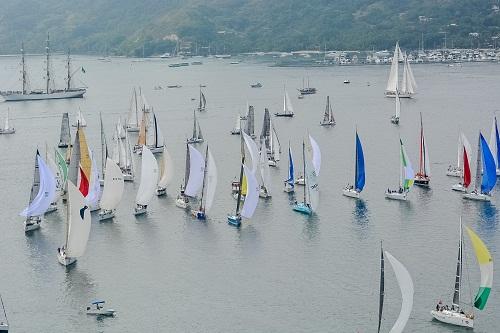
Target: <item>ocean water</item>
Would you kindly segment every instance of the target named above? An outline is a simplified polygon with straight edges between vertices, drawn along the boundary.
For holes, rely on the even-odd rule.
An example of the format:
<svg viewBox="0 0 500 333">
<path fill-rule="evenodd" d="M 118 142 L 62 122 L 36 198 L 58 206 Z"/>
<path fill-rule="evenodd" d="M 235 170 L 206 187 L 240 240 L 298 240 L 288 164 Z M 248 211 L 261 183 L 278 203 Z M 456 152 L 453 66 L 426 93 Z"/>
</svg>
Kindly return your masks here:
<svg viewBox="0 0 500 333">
<path fill-rule="evenodd" d="M 379 255 L 380 243 L 406 266 L 415 283 L 414 307 L 405 332 L 459 332 L 463 330 L 431 321 L 430 311 L 439 299 L 451 303 L 456 263 L 459 216 L 481 236 L 495 260 L 499 256 L 500 236 L 498 229 L 500 194 L 496 186 L 491 203 L 467 202 L 450 188 L 458 179 L 445 176 L 448 165 L 456 163 L 458 131 L 464 131 L 475 151 L 480 129 L 488 140 L 493 116 L 499 108 L 500 70 L 499 64 L 413 65 L 419 94 L 412 100 L 402 100 L 400 126 L 389 123 L 394 110 L 394 100 L 383 97 L 389 66 L 372 66 L 315 68 L 274 68 L 248 60 L 232 66 L 229 60 L 202 59 L 203 65 L 169 69 L 168 61 L 154 60 L 134 63 L 131 59 L 113 59 L 109 64 L 93 58 L 76 56 L 73 64 L 83 66 L 87 73 L 75 75 L 75 82 L 90 87 L 84 98 L 73 100 L 0 103 L 1 118 L 9 107 L 16 134 L 0 137 L 0 204 L 2 215 L 0 226 L 0 289 L 13 332 L 375 332 L 378 318 Z M 58 211 L 47 216 L 39 230 L 25 236 L 19 214 L 28 202 L 36 148 L 57 146 L 62 112 L 69 112 L 72 123 L 80 107 L 89 125 L 85 130 L 90 145 L 100 157 L 99 111 L 109 140 L 118 117 L 126 117 L 133 87 L 141 87 L 156 115 L 175 163 L 175 175 L 166 197 L 152 199 L 147 216 L 135 218 L 132 214 L 138 182 L 125 184 L 126 191 L 113 222 L 99 223 L 94 215 L 86 254 L 67 270 L 57 262 L 56 249 L 64 243 L 65 206 L 60 202 Z M 292 96 L 295 118 L 273 118 L 283 150 L 278 168 L 272 168 L 272 199 L 261 200 L 253 218 L 237 229 L 227 225 L 226 215 L 235 209 L 230 183 L 239 173 L 240 137 L 229 135 L 238 113 L 244 113 L 246 102 L 255 106 L 255 132 L 259 136 L 265 107 L 274 113 L 282 107 L 284 86 Z M 219 175 L 215 203 L 206 222 L 199 222 L 173 204 L 184 174 L 185 139 L 191 135 L 193 110 L 199 93 L 199 84 L 206 84 L 207 112 L 197 114 L 204 134 L 215 158 Z M 319 178 L 320 204 L 316 215 L 308 217 L 292 212 L 289 196 L 281 190 L 287 171 L 286 149 L 289 141 L 299 168 L 302 142 L 309 132 L 322 149 L 322 164 Z M 403 140 L 415 170 L 418 166 L 419 116 L 422 112 L 432 171 L 431 189 L 413 188 L 406 203 L 385 200 L 384 191 L 399 184 L 399 137 Z M 344 197 L 341 189 L 354 178 L 354 135 L 356 127 L 364 147 L 367 181 L 360 201 Z M 496 332 L 500 326 L 500 294 L 496 278 L 486 310 L 476 312 L 475 332 Z M 383 331 L 388 332 L 400 312 L 401 296 L 392 268 L 387 264 Z M 0 90 L 19 87 L 18 58 L 0 58 Z M 467 271 L 463 297 L 470 300 L 479 285 L 479 269 L 467 239 Z M 103 298 L 118 312 L 115 318 L 96 319 L 85 314 L 86 304 L 94 298 Z M 28 58 L 32 88 L 43 86 L 42 57 Z M 328 94 L 331 98 L 337 125 L 332 128 L 319 127 Z M 299 101 L 296 88 L 300 88 L 304 77 L 318 92 Z M 54 57 L 57 85 L 63 86 L 63 57 Z M 154 90 L 154 86 L 180 84 L 182 88 Z M 249 87 L 257 81 L 264 85 L 258 90 Z"/>
</svg>

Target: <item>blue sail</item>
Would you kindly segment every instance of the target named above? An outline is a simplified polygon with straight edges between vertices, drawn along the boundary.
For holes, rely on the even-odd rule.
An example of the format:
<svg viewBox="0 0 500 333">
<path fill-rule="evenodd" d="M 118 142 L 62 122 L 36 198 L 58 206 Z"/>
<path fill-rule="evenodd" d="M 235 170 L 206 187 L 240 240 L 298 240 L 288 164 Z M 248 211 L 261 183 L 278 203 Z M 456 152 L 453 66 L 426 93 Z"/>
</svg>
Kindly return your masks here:
<svg viewBox="0 0 500 333">
<path fill-rule="evenodd" d="M 365 185 L 365 167 L 364 156 L 361 142 L 359 138 L 357 132 L 356 134 L 356 151 L 355 184 L 355 189 L 360 192 L 362 191 Z"/>
<path fill-rule="evenodd" d="M 481 192 L 487 194 L 492 190 L 496 183 L 497 176 L 496 175 L 496 166 L 495 161 L 486 141 L 481 133 L 480 136 L 481 148 L 483 167 L 483 172 L 481 186 Z"/>
<path fill-rule="evenodd" d="M 496 160 L 500 165 L 500 137 L 497 124 L 496 117 L 495 118 L 495 132 L 496 150 Z"/>
<path fill-rule="evenodd" d="M 289 172 L 287 182 L 293 189 L 294 186 L 294 168 L 292 155 L 290 146 L 289 149 Z"/>
</svg>

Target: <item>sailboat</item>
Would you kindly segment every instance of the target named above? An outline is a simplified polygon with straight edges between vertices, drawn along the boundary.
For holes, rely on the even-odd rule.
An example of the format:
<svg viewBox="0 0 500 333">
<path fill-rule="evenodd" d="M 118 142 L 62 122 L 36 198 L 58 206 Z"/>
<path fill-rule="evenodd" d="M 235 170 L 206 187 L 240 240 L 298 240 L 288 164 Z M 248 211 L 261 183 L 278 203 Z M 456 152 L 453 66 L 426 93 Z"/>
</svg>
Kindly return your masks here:
<svg viewBox="0 0 500 333">
<path fill-rule="evenodd" d="M 492 197 L 490 193 L 496 183 L 497 178 L 495 161 L 486 141 L 481 133 L 479 133 L 477 156 L 476 170 L 475 187 L 473 191 L 469 193 L 464 193 L 463 196 L 466 199 L 482 201 L 490 201 Z"/>
<path fill-rule="evenodd" d="M 377 332 L 380 333 L 381 324 L 382 320 L 385 291 L 385 282 L 384 253 L 393 269 L 401 291 L 402 301 L 400 313 L 395 323 L 389 332 L 392 333 L 401 333 L 403 332 L 411 313 L 413 305 L 414 288 L 412 279 L 407 269 L 394 257 L 387 251 L 384 252 L 381 245 L 381 260 L 380 280 L 379 303 L 378 328 Z"/>
<path fill-rule="evenodd" d="M 331 126 L 336 124 L 333 114 L 332 105 L 331 107 L 329 95 L 328 97 L 327 95 L 326 105 L 323 117 L 323 119 L 320 123 L 321 126 Z"/>
<path fill-rule="evenodd" d="M 89 148 L 89 154 L 91 161 L 91 172 L 89 182 L 89 188 L 87 196 L 85 197 L 85 201 L 89 207 L 91 211 L 95 211 L 100 209 L 99 204 L 100 197 L 101 193 L 100 178 L 99 171 L 97 167 L 97 163 L 96 159 L 93 154 L 93 153 Z"/>
<path fill-rule="evenodd" d="M 437 304 L 436 309 L 431 311 L 431 315 L 437 320 L 445 323 L 464 327 L 473 328 L 475 316 L 473 312 L 466 313 L 462 307 L 465 304 L 471 304 L 462 302 L 462 293 L 464 257 L 464 242 L 462 228 L 462 222 L 460 218 L 460 229 L 458 255 L 453 298 L 451 306 L 443 305 L 441 301 Z M 484 243 L 474 231 L 466 226 L 465 228 L 470 239 L 480 267 L 481 279 L 481 283 L 474 300 L 473 306 L 479 310 L 483 310 L 489 297 L 491 291 L 493 278 L 493 260 L 490 253 Z"/>
<path fill-rule="evenodd" d="M 289 96 L 289 95 L 285 88 L 284 90 L 283 105 L 283 111 L 281 112 L 277 112 L 276 111 L 275 116 L 280 117 L 292 117 L 294 116 L 294 112 L 290 97 Z"/>
<path fill-rule="evenodd" d="M 75 123 L 71 126 L 76 127 L 86 127 L 87 125 L 85 118 L 84 120 L 83 114 L 80 108 L 79 109 L 76 116 Z"/>
<path fill-rule="evenodd" d="M 138 139 L 137 138 L 137 143 L 133 148 L 134 153 L 138 153 L 141 151 L 142 147 L 146 145 L 146 139 L 148 132 L 148 125 L 149 127 L 148 120 L 149 122 L 148 117 L 146 112 L 144 108 L 143 107 L 142 114 L 141 123 L 140 123 Z"/>
<path fill-rule="evenodd" d="M 156 159 L 152 153 L 147 146 L 144 145 L 142 155 L 141 179 L 139 188 L 136 197 L 136 206 L 134 209 L 134 215 L 140 215 L 146 213 L 148 204 L 155 192 L 158 180 L 158 165 Z"/>
<path fill-rule="evenodd" d="M 235 127 L 232 129 L 230 133 L 233 135 L 240 135 L 241 131 L 241 116 L 239 113 L 236 119 Z"/>
<path fill-rule="evenodd" d="M 284 192 L 291 193 L 295 191 L 294 178 L 294 167 L 292 153 L 291 148 L 289 142 L 288 155 L 288 166 L 289 164 L 288 171 L 288 176 L 286 180 L 284 182 Z"/>
<path fill-rule="evenodd" d="M 430 160 L 429 160 L 427 144 L 424 134 L 423 124 L 422 119 L 422 115 L 420 112 L 420 140 L 419 167 L 418 171 L 415 176 L 414 184 L 420 186 L 425 186 L 425 187 L 429 186 L 430 180 Z"/>
<path fill-rule="evenodd" d="M 277 134 L 269 114 L 269 110 L 265 107 L 264 119 L 263 126 L 260 138 L 262 140 L 264 140 L 266 151 L 267 149 L 268 161 L 269 165 L 275 167 L 277 166 L 277 163 L 280 159 L 281 148 Z"/>
<path fill-rule="evenodd" d="M 399 46 L 399 42 L 397 42 L 395 48 L 394 54 L 392 59 L 392 63 L 389 77 L 385 93 L 385 97 L 395 97 L 399 94 L 399 98 L 411 98 L 415 93 L 416 84 L 407 56 L 403 55 Z M 401 86 L 399 84 L 399 64 L 400 60 L 404 62 L 403 78 Z"/>
<path fill-rule="evenodd" d="M 42 221 L 42 217 L 54 200 L 56 193 L 56 180 L 54 175 L 50 169 L 43 160 L 40 155 L 38 149 L 35 158 L 35 166 L 33 182 L 30 196 L 29 205 L 21 213 L 21 215 L 27 218 L 24 222 L 24 228 L 25 232 L 31 231 L 39 228 Z"/>
<path fill-rule="evenodd" d="M 113 159 L 119 166 L 122 171 L 124 180 L 127 181 L 134 181 L 135 176 L 134 163 L 128 135 L 128 132 L 126 133 L 125 142 L 119 137 L 115 130 L 115 144 L 113 154 Z"/>
<path fill-rule="evenodd" d="M 205 168 L 206 164 L 203 156 L 197 149 L 192 146 L 188 144 L 189 156 L 189 175 L 187 183 L 185 188 L 184 195 L 188 197 L 195 198 L 197 197 L 199 191 L 203 184 L 205 176 Z"/>
<path fill-rule="evenodd" d="M 356 140 L 355 159 L 355 164 L 354 185 L 347 185 L 343 191 L 343 195 L 355 198 L 359 198 L 360 194 L 363 189 L 365 185 L 365 168 L 364 155 L 362 145 L 356 130 L 356 137 L 355 142 Z"/>
<path fill-rule="evenodd" d="M 407 200 L 407 195 L 414 181 L 415 175 L 409 159 L 401 139 L 400 140 L 400 170 L 399 189 L 395 190 L 388 189 L 385 194 L 386 199 L 401 200 Z"/>
<path fill-rule="evenodd" d="M 84 197 L 80 190 L 74 185 L 72 181 L 67 181 L 68 198 L 66 220 L 66 235 L 64 245 L 58 249 L 57 254 L 58 260 L 63 266 L 68 266 L 76 262 L 77 258 L 82 256 L 84 254 L 87 244 L 90 232 L 91 224 L 91 218 L 89 208 L 84 201 Z"/>
<path fill-rule="evenodd" d="M 260 174 L 261 185 L 260 186 L 259 197 L 264 198 L 271 198 L 270 183 L 270 177 L 271 179 L 269 165 L 267 158 L 267 154 L 265 146 L 263 141 L 261 138 L 261 148 L 259 154 L 259 161 L 258 165 Z"/>
<path fill-rule="evenodd" d="M 500 177 L 500 137 L 497 122 L 496 116 L 494 116 L 490 137 L 489 146 L 492 152 L 496 165 L 496 175 Z"/>
<path fill-rule="evenodd" d="M 121 117 L 119 117 L 116 126 L 116 132 L 118 136 L 122 139 L 125 139 L 125 135 L 126 131 L 121 121 Z"/>
<path fill-rule="evenodd" d="M 318 205 L 319 197 L 319 190 L 318 185 L 316 179 L 317 177 L 316 166 L 310 164 L 314 164 L 314 162 L 310 163 L 306 160 L 305 149 L 305 143 L 303 140 L 302 144 L 303 166 L 303 172 L 305 176 L 305 185 L 303 191 L 303 198 L 302 202 L 296 202 L 292 207 L 293 210 L 303 214 L 312 215 L 316 210 Z"/>
<path fill-rule="evenodd" d="M 157 122 L 156 114 L 153 112 L 151 131 L 148 131 L 149 136 L 147 138 L 147 145 L 150 151 L 154 154 L 163 152 L 164 142 L 165 141 L 160 128 Z M 141 150 L 139 150 L 139 154 L 141 154 Z"/>
<path fill-rule="evenodd" d="M 395 97 L 395 113 L 391 118 L 391 122 L 396 125 L 399 124 L 400 116 L 400 107 L 401 109 L 400 96 L 399 92 L 396 88 Z"/>
<path fill-rule="evenodd" d="M 452 190 L 462 192 L 466 192 L 471 183 L 471 175 L 470 162 L 471 150 L 470 145 L 467 139 L 463 133 L 461 133 L 461 137 L 459 139 L 460 145 L 461 143 L 460 149 L 458 153 L 459 158 L 461 158 L 461 162 L 459 162 L 460 168 L 459 166 L 460 172 L 461 182 L 452 186 Z"/>
<path fill-rule="evenodd" d="M 190 171 L 190 155 L 189 144 L 187 140 L 186 141 L 186 148 L 185 169 L 185 175 L 183 184 L 180 185 L 180 192 L 177 196 L 175 203 L 177 207 L 184 209 L 187 209 L 189 206 L 189 199 L 187 195 L 185 193 L 185 189 L 187 185 L 189 179 Z"/>
<path fill-rule="evenodd" d="M 58 146 L 60 148 L 66 148 L 71 146 L 71 136 L 69 122 L 69 116 L 67 112 L 63 113 L 61 125 L 60 140 Z"/>
<path fill-rule="evenodd" d="M 188 138 L 188 143 L 192 144 L 193 143 L 200 143 L 204 141 L 203 135 L 202 134 L 200 125 L 196 117 L 196 111 L 194 111 L 193 114 L 193 129 L 192 136 L 189 140 Z"/>
<path fill-rule="evenodd" d="M 456 177 L 461 177 L 463 172 L 463 167 L 461 163 L 462 163 L 463 159 L 462 152 L 463 154 L 463 145 L 462 138 L 463 134 L 461 132 L 458 137 L 457 159 L 457 162 L 456 166 L 452 165 L 449 165 L 449 166 L 446 173 L 447 176 Z"/>
<path fill-rule="evenodd" d="M 192 210 L 192 215 L 198 219 L 202 220 L 206 220 L 206 215 L 209 211 L 212 206 L 214 200 L 215 192 L 217 181 L 217 171 L 214 159 L 207 144 L 204 162 L 203 174 L 203 178 L 201 190 L 201 195 L 200 202 L 199 206 L 197 210 Z M 189 189 L 188 187 L 185 189 Z"/>
<path fill-rule="evenodd" d="M 126 124 L 126 130 L 129 132 L 138 132 L 139 130 L 140 123 L 139 118 L 139 114 L 140 110 L 137 95 L 136 89 L 134 87 L 133 90 L 132 97 L 131 99 Z"/>
<path fill-rule="evenodd" d="M 255 118 L 254 111 L 254 107 L 250 105 L 248 108 L 248 113 L 246 117 L 246 128 L 244 131 L 253 139 L 257 138 L 254 132 L 254 116 Z"/>
<path fill-rule="evenodd" d="M 51 87 L 54 83 L 51 71 L 50 42 L 49 36 L 47 33 L 45 63 L 46 64 L 44 76 L 45 76 L 45 89 L 33 90 L 30 89 L 28 76 L 25 59 L 24 45 L 21 46 L 21 70 L 22 90 L 18 91 L 0 91 L 0 94 L 6 102 L 11 101 L 41 100 L 54 99 L 81 98 L 86 93 L 86 88 L 72 88 L 72 76 L 84 68 L 78 68 L 76 71 L 72 72 L 71 67 L 71 60 L 69 52 L 67 56 L 66 65 L 67 72 L 65 80 L 66 80 L 66 85 L 65 89 L 52 89 Z"/>
<path fill-rule="evenodd" d="M 298 90 L 301 96 L 302 95 L 316 94 L 317 90 L 316 88 L 312 87 L 310 87 L 309 81 L 309 77 L 307 81 L 307 88 L 304 83 L 304 78 L 302 81 L 302 88 Z"/>
<path fill-rule="evenodd" d="M 115 215 L 115 211 L 118 205 L 122 198 L 124 190 L 124 178 L 121 170 L 115 162 L 109 158 L 107 158 L 105 171 L 104 186 L 100 202 L 100 206 L 101 210 L 98 215 L 99 221 L 113 218 Z"/>
<path fill-rule="evenodd" d="M 160 160 L 160 179 L 157 185 L 156 194 L 157 196 L 161 196 L 166 194 L 167 185 L 171 183 L 173 176 L 173 172 L 174 168 L 173 161 L 164 143 L 164 150 L 162 156 Z"/>
<path fill-rule="evenodd" d="M 7 113 L 5 120 L 4 127 L 2 128 L 0 128 L 0 134 L 11 134 L 15 133 L 15 128 L 10 126 L 9 119 L 9 110 L 8 108 Z"/>
<path fill-rule="evenodd" d="M 206 99 L 204 94 L 201 89 L 201 85 L 200 87 L 199 96 L 199 102 L 197 110 L 201 112 L 204 111 L 206 111 Z"/>
<path fill-rule="evenodd" d="M 100 125 L 100 129 L 101 149 L 101 165 L 102 177 L 100 177 L 100 185 L 103 186 L 104 184 L 105 172 L 106 162 L 109 156 L 108 148 L 102 120 L 102 115 L 103 114 L 99 113 Z"/>
</svg>

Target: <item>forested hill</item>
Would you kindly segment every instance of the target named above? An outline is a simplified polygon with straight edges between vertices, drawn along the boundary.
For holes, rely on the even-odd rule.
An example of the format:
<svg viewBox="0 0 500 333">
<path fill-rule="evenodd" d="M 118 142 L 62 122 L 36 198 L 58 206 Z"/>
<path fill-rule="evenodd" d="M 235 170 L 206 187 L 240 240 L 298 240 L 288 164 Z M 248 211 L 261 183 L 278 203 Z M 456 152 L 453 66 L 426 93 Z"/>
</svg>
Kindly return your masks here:
<svg viewBox="0 0 500 333">
<path fill-rule="evenodd" d="M 209 45 L 211 53 L 230 53 L 256 51 L 284 51 L 308 49 L 384 49 L 392 47 L 396 39 L 405 48 L 418 48 L 423 34 L 425 48 L 441 47 L 445 36 L 449 47 L 487 46 L 496 42 L 494 37 L 500 34 L 500 23 L 499 0 L 268 0 L 3 0 L 0 5 L 0 54 L 18 52 L 20 42 L 24 41 L 27 52 L 42 52 L 46 35 L 49 31 L 54 48 L 61 51 L 70 48 L 77 53 L 103 53 L 141 56 L 144 48 L 145 56 L 172 51 L 176 44 L 176 36 L 187 42 L 191 42 L 191 51 L 208 52 Z"/>
</svg>

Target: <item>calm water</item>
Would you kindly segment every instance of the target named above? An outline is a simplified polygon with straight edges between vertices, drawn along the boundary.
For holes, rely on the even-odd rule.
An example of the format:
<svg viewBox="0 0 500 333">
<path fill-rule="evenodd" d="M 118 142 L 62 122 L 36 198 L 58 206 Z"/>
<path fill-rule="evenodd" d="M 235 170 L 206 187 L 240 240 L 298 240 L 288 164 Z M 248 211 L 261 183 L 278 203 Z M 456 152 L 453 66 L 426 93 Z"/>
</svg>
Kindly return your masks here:
<svg viewBox="0 0 500 333">
<path fill-rule="evenodd" d="M 388 122 L 394 108 L 393 100 L 383 97 L 389 67 L 274 68 L 248 63 L 229 65 L 229 61 L 204 60 L 204 65 L 170 69 L 162 61 L 132 62 L 127 59 L 114 59 L 110 64 L 79 56 L 75 62 L 84 66 L 87 73 L 78 77 L 90 87 L 84 100 L 48 101 L 10 104 L 0 103 L 1 116 L 9 106 L 17 134 L 0 137 L 0 198 L 2 213 L 0 255 L 0 288 L 13 332 L 120 332 L 136 330 L 142 332 L 374 332 L 378 321 L 379 241 L 407 267 L 415 283 L 414 308 L 405 332 L 458 332 L 462 330 L 433 322 L 429 313 L 439 298 L 451 302 L 457 246 L 459 216 L 481 236 L 495 258 L 499 257 L 498 205 L 500 201 L 498 185 L 491 203 L 466 202 L 449 188 L 458 180 L 444 175 L 448 164 L 455 163 L 458 131 L 463 130 L 474 147 L 481 128 L 488 139 L 492 116 L 498 106 L 500 65 L 496 64 L 464 64 L 462 68 L 439 65 L 413 66 L 420 92 L 414 100 L 403 100 L 400 127 Z M 19 213 L 28 202 L 35 148 L 57 145 L 62 111 L 74 115 L 80 106 L 89 122 L 86 131 L 91 147 L 99 149 L 98 111 L 102 112 L 108 139 L 118 117 L 127 113 L 132 87 L 141 85 L 154 108 L 175 164 L 176 177 L 166 198 L 153 198 L 146 217 L 135 219 L 132 213 L 138 183 L 126 183 L 126 192 L 113 223 L 93 223 L 87 251 L 74 267 L 66 271 L 56 260 L 56 250 L 64 239 L 64 208 L 48 216 L 41 229 L 25 236 Z M 256 108 L 256 131 L 259 135 L 265 106 L 275 113 L 281 106 L 284 83 L 291 94 L 296 114 L 295 118 L 273 120 L 285 152 L 289 140 L 299 160 L 301 141 L 309 131 L 321 146 L 323 158 L 320 179 L 320 204 L 317 215 L 309 218 L 293 212 L 281 184 L 287 173 L 285 153 L 278 168 L 271 170 L 273 198 L 261 202 L 253 218 L 238 230 L 226 224 L 226 214 L 234 210 L 235 201 L 230 194 L 230 183 L 239 171 L 239 137 L 229 135 L 237 114 L 244 111 L 246 100 Z M 185 147 L 183 143 L 192 129 L 192 112 L 200 83 L 205 84 L 208 112 L 199 115 L 203 132 L 217 161 L 219 180 L 215 204 L 206 223 L 196 221 L 173 203 L 183 175 Z M 432 169 L 432 189 L 413 188 L 408 203 L 385 200 L 384 189 L 397 185 L 399 174 L 399 135 L 405 143 L 413 165 L 417 166 L 419 112 L 423 113 Z M 364 147 L 368 180 L 360 201 L 341 196 L 341 189 L 353 179 L 354 133 L 356 125 Z M 475 332 L 495 332 L 500 326 L 500 288 L 496 277 L 487 308 L 477 315 Z M 388 331 L 399 314 L 401 295 L 392 269 L 388 267 L 383 328 Z M 85 303 L 94 298 L 105 298 L 118 312 L 117 318 L 101 320 L 85 315 Z M 4 58 L 0 60 L 0 89 L 18 87 L 17 58 Z M 330 129 L 319 126 L 327 94 L 332 97 L 337 125 Z M 320 93 L 298 101 L 294 90 L 300 87 L 305 76 Z M 32 87 L 41 86 L 42 58 L 30 59 Z M 479 283 L 479 269 L 469 251 L 469 272 L 473 295 Z M 181 89 L 152 90 L 157 85 L 181 84 Z M 62 74 L 63 58 L 56 58 L 53 65 Z M 259 81 L 264 87 L 252 90 L 248 84 Z M 341 83 L 350 78 L 351 85 Z"/>
</svg>

